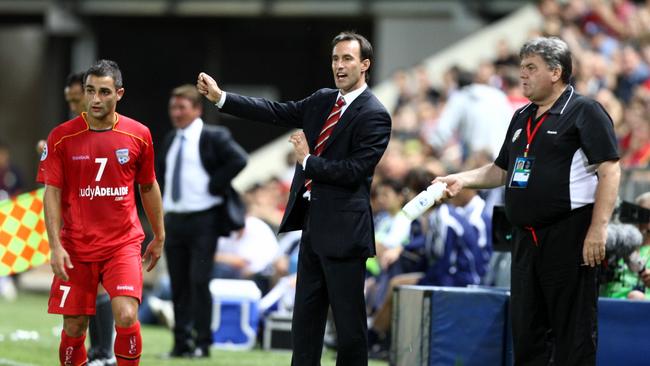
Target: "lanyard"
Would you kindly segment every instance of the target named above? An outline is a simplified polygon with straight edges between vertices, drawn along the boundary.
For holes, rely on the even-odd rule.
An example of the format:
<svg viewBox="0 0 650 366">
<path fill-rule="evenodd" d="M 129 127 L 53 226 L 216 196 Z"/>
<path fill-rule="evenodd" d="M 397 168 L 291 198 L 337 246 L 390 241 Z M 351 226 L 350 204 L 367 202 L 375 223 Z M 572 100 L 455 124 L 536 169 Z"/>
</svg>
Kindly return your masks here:
<svg viewBox="0 0 650 366">
<path fill-rule="evenodd" d="M 545 120 L 547 116 L 546 112 L 540 120 L 536 125 L 532 132 L 530 131 L 532 119 L 532 116 L 528 119 L 526 128 L 527 142 L 526 146 L 524 150 L 524 157 L 528 156 L 529 149 L 532 142 L 540 127 L 543 123 Z"/>
</svg>

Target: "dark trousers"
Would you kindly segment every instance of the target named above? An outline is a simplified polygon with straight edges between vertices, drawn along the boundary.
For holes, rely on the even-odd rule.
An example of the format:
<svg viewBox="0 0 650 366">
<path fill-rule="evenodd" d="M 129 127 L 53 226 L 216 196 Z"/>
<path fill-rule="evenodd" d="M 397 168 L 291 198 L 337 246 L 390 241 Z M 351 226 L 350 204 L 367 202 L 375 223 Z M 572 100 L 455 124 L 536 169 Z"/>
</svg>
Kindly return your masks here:
<svg viewBox="0 0 650 366">
<path fill-rule="evenodd" d="M 166 238 L 165 251 L 171 283 L 174 308 L 175 323 L 174 328 L 174 349 L 180 351 L 190 350 L 194 347 L 209 347 L 212 343 L 212 335 L 210 330 L 212 317 L 212 300 L 209 285 L 213 269 L 214 257 L 217 245 L 216 210 L 212 209 L 205 211 L 187 214 L 179 214 L 169 213 L 165 216 Z"/>
<path fill-rule="evenodd" d="M 367 343 L 367 326 L 364 294 L 365 258 L 331 258 L 320 256 L 313 251 L 307 222 L 303 231 L 299 254 L 296 292 L 292 323 L 292 337 L 293 345 L 292 366 L 316 366 L 320 364 L 328 307 L 331 306 L 337 333 L 337 366 L 368 366 Z"/>
<path fill-rule="evenodd" d="M 592 209 L 581 209 L 557 223 L 542 229 L 535 229 L 538 245 L 535 244 L 531 231 L 523 229 L 515 229 L 512 261 L 511 314 L 512 318 L 515 365 L 554 365 L 558 366 L 581 365 L 596 365 L 597 332 L 598 268 L 583 266 L 582 249 L 585 236 L 591 221 Z"/>
</svg>

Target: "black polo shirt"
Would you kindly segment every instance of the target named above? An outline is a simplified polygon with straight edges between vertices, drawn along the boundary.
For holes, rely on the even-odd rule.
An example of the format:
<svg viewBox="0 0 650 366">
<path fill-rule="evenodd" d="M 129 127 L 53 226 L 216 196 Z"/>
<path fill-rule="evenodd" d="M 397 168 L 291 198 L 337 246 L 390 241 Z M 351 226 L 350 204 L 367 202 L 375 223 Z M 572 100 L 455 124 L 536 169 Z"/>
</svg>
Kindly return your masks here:
<svg viewBox="0 0 650 366">
<path fill-rule="evenodd" d="M 597 164 L 619 158 L 616 139 L 611 118 L 599 103 L 576 93 L 572 85 L 568 87 L 549 110 L 529 147 L 528 156 L 533 162 L 526 188 L 515 188 L 511 183 L 516 157 L 523 157 L 527 141 L 526 124 L 531 117 L 531 133 L 543 116 L 535 120 L 537 105 L 531 103 L 516 111 L 510 123 L 506 137 L 495 163 L 499 167 L 507 171 L 505 202 L 506 213 L 511 223 L 520 227 L 543 227 L 558 221 L 568 215 L 570 211 L 594 202 L 598 179 L 596 173 Z"/>
</svg>

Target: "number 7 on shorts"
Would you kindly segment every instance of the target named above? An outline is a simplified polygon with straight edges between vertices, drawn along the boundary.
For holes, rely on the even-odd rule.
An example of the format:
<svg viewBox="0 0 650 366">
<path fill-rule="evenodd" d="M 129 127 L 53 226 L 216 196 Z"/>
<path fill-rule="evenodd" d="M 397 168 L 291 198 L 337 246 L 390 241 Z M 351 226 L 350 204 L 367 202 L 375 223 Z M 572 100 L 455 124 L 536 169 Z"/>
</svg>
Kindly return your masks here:
<svg viewBox="0 0 650 366">
<path fill-rule="evenodd" d="M 71 286 L 60 285 L 59 288 L 59 289 L 63 291 L 63 294 L 59 307 L 63 308 L 68 295 L 71 288 Z"/>
</svg>

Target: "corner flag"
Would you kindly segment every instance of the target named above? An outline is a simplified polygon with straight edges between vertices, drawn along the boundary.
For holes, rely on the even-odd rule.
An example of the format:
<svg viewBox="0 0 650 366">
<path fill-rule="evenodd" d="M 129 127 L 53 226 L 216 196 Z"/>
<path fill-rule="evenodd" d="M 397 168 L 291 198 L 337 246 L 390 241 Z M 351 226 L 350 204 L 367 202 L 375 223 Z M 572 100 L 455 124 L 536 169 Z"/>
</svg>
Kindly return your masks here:
<svg viewBox="0 0 650 366">
<path fill-rule="evenodd" d="M 33 267 L 46 263 L 50 257 L 50 252 L 44 219 L 43 201 L 44 187 L 30 192 L 19 195 L 11 199 L 0 201 L 0 276 L 4 276 L 25 271 Z"/>
</svg>

